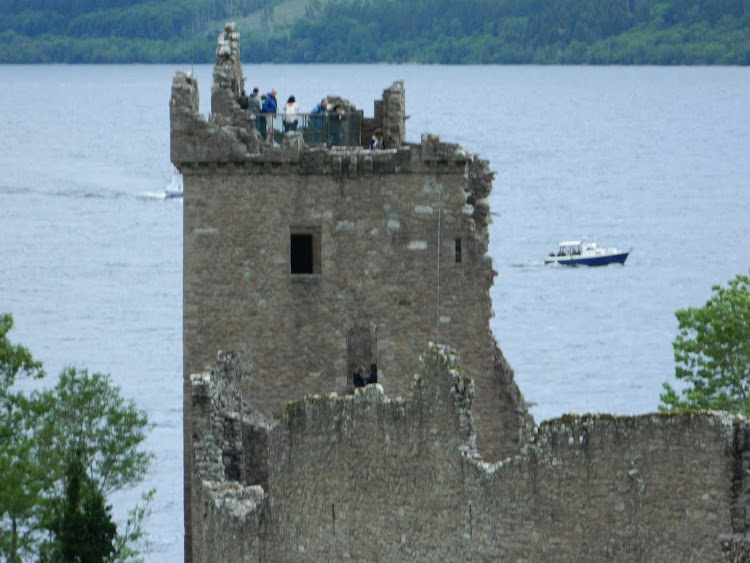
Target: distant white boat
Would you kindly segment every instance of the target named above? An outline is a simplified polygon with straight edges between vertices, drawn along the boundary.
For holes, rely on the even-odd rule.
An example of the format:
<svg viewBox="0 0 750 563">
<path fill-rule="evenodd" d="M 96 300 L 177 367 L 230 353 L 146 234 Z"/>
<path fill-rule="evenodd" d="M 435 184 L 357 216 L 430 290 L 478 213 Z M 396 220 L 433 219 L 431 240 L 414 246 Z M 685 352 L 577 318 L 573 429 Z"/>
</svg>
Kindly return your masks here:
<svg viewBox="0 0 750 563">
<path fill-rule="evenodd" d="M 559 242 L 557 253 L 552 252 L 545 259 L 545 264 L 557 264 L 569 266 L 576 266 L 580 265 L 593 266 L 598 266 L 618 263 L 623 265 L 632 249 L 624 250 L 619 250 L 615 248 L 601 248 L 594 242 L 579 241 L 565 241 Z"/>
<path fill-rule="evenodd" d="M 179 198 L 183 198 L 183 178 L 181 173 L 175 170 L 171 178 L 170 182 L 165 189 L 165 199 Z"/>
</svg>

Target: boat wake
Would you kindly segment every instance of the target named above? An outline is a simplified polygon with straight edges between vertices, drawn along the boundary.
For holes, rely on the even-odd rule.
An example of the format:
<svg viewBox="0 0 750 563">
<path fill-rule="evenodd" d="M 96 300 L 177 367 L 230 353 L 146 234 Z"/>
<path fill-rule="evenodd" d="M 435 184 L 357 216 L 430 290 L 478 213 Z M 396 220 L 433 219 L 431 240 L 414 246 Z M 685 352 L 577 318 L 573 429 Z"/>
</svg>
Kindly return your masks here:
<svg viewBox="0 0 750 563">
<path fill-rule="evenodd" d="M 514 263 L 507 265 L 511 268 L 516 269 L 535 269 L 542 268 L 546 265 L 542 262 L 528 262 L 526 263 Z"/>
<path fill-rule="evenodd" d="M 172 175 L 168 183 L 163 191 L 155 192 L 144 192 L 136 196 L 139 198 L 153 200 L 158 200 L 181 199 L 183 195 L 183 177 L 179 172 L 175 170 Z"/>
<path fill-rule="evenodd" d="M 149 200 L 163 200 L 167 199 L 165 192 L 145 192 L 136 194 L 136 198 L 140 199 Z"/>
</svg>

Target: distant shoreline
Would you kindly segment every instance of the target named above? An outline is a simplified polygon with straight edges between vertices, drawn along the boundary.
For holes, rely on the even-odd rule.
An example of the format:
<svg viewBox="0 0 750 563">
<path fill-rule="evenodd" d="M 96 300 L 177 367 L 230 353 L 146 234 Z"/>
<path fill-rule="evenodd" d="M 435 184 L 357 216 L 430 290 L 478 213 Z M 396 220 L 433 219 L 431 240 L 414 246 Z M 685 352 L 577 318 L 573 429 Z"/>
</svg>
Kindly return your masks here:
<svg viewBox="0 0 750 563">
<path fill-rule="evenodd" d="M 678 33 L 668 28 L 657 35 L 628 33 L 587 44 L 573 40 L 566 46 L 551 45 L 534 47 L 518 44 L 502 44 L 501 49 L 488 59 L 473 58 L 469 51 L 463 56 L 456 55 L 450 59 L 437 58 L 429 45 L 418 50 L 401 52 L 396 56 L 376 60 L 365 57 L 359 58 L 342 56 L 329 61 L 322 55 L 316 57 L 302 56 L 280 44 L 278 53 L 269 53 L 268 48 L 243 51 L 242 63 L 247 64 L 428 64 L 463 65 L 663 66 L 750 66 L 750 29 L 737 33 L 738 38 L 722 37 L 717 33 L 711 34 L 703 41 L 670 43 L 665 37 L 674 38 Z M 0 32 L 0 64 L 172 64 L 177 63 L 214 64 L 215 54 L 207 40 L 177 41 L 125 38 L 75 38 L 48 35 L 32 37 L 17 34 L 13 31 Z M 483 40 L 481 36 L 456 40 L 462 42 Z M 384 50 L 396 52 L 398 47 L 385 45 Z"/>
</svg>

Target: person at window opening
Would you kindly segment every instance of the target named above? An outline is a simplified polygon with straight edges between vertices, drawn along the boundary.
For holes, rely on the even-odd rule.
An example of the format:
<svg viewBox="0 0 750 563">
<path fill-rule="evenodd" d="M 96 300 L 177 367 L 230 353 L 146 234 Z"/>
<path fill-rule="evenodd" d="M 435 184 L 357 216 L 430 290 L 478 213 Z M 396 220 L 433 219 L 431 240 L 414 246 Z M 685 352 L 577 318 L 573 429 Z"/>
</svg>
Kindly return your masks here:
<svg viewBox="0 0 750 563">
<path fill-rule="evenodd" d="M 378 383 L 377 372 L 377 367 L 375 363 L 374 363 L 370 365 L 370 372 L 366 382 L 367 385 L 374 384 Z"/>
<path fill-rule="evenodd" d="M 246 93 L 243 89 L 239 97 L 238 102 L 241 109 L 247 109 L 248 99 L 249 99 Z"/>
<path fill-rule="evenodd" d="M 369 145 L 369 150 L 378 150 L 383 148 L 383 130 L 380 128 L 376 128 L 373 135 L 370 140 Z"/>
<path fill-rule="evenodd" d="M 273 124 L 273 119 L 278 110 L 277 99 L 276 101 L 277 89 L 272 89 L 266 96 L 266 98 L 262 106 L 262 113 L 267 114 L 266 116 L 267 142 L 273 142 L 273 133 L 274 129 Z"/>
<path fill-rule="evenodd" d="M 335 105 L 329 115 L 328 128 L 329 126 L 329 147 L 341 145 L 341 123 L 344 117 L 344 109 L 339 105 Z"/>
<path fill-rule="evenodd" d="M 297 115 L 299 112 L 299 107 L 293 95 L 289 97 L 287 102 L 284 107 L 283 125 L 284 131 L 297 131 L 298 120 Z"/>
<path fill-rule="evenodd" d="M 364 370 L 363 366 L 359 366 L 356 372 L 355 371 L 352 375 L 353 384 L 355 388 L 363 387 L 366 385 L 363 374 Z"/>
<path fill-rule="evenodd" d="M 324 135 L 327 106 L 327 99 L 323 98 L 311 111 L 311 123 L 313 131 L 313 142 L 318 143 L 322 143 L 324 140 Z"/>
</svg>

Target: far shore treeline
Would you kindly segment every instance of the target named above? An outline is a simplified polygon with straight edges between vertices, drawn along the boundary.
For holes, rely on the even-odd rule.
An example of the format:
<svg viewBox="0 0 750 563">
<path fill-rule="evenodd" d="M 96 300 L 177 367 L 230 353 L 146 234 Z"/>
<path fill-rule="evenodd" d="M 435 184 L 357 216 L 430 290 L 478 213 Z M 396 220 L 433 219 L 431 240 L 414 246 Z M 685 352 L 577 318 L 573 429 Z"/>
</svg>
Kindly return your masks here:
<svg viewBox="0 0 750 563">
<path fill-rule="evenodd" d="M 226 21 L 234 20 L 242 36 L 242 58 L 244 62 L 310 63 L 397 63 L 494 64 L 569 64 L 750 65 L 750 0 L 249 0 L 0 0 L 0 63 L 173 63 L 178 62 L 213 63 L 216 37 Z"/>
</svg>

